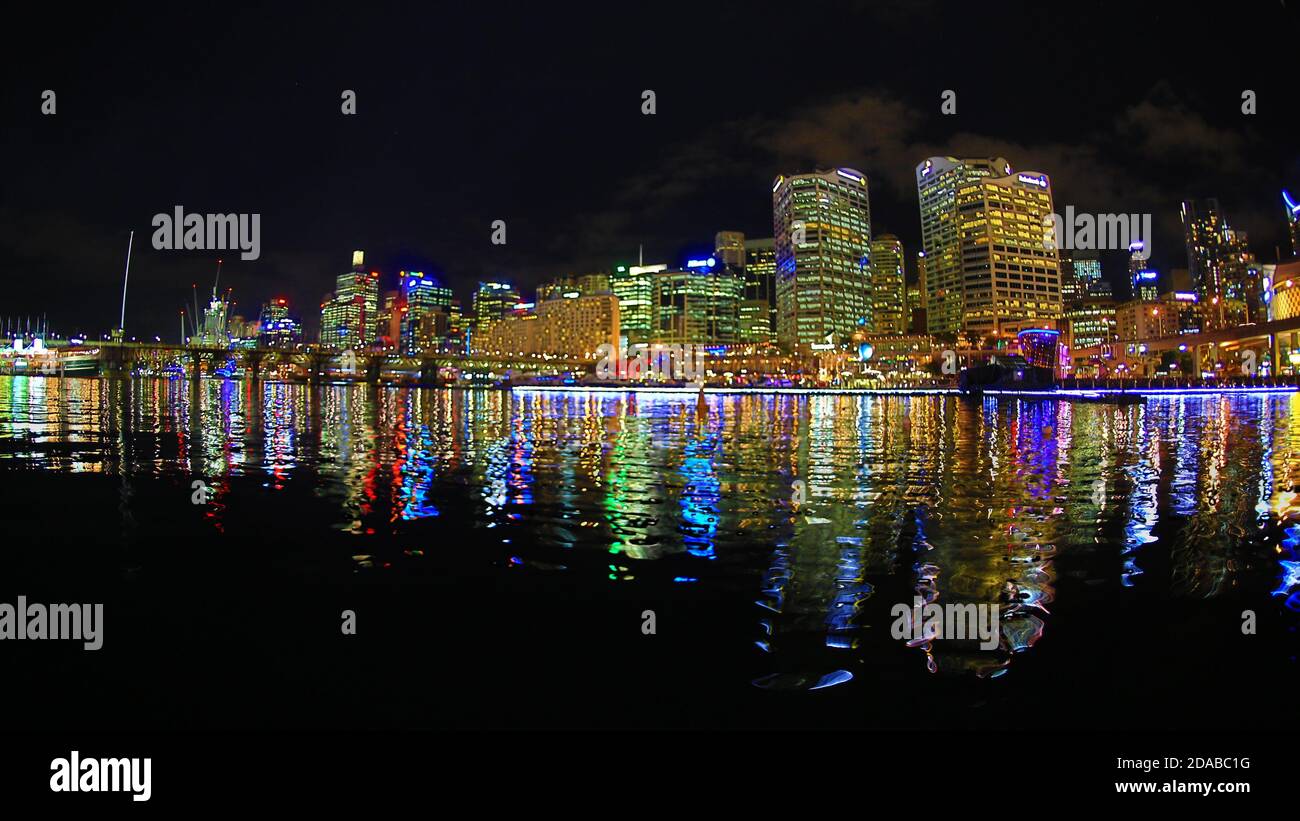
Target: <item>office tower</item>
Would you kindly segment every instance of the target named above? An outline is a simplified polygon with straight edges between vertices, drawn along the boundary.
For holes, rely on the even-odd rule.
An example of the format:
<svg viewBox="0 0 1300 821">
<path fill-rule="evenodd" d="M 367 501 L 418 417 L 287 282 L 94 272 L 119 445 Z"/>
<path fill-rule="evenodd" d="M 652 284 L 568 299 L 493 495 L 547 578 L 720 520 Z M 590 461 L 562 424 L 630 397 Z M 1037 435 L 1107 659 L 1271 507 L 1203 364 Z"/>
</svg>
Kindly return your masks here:
<svg viewBox="0 0 1300 821">
<path fill-rule="evenodd" d="M 1116 337 L 1117 306 L 1113 298 L 1086 296 L 1065 312 L 1061 322 L 1069 329 L 1069 346 L 1072 351 L 1096 347 L 1114 341 Z"/>
<path fill-rule="evenodd" d="M 286 349 L 296 348 L 302 341 L 301 323 L 290 315 L 286 299 L 279 298 L 263 305 L 259 318 L 259 343 L 264 347 Z"/>
<path fill-rule="evenodd" d="M 376 331 L 376 342 L 387 348 L 400 348 L 402 318 L 405 312 L 406 302 L 401 290 L 393 290 L 382 293 Z M 404 273 L 398 276 L 405 277 Z"/>
<path fill-rule="evenodd" d="M 1136 300 L 1151 301 L 1157 300 L 1159 295 L 1158 280 L 1158 272 L 1153 269 L 1143 268 L 1131 272 L 1132 297 Z"/>
<path fill-rule="evenodd" d="M 619 299 L 620 322 L 621 333 L 632 343 L 648 341 L 652 329 L 653 297 L 653 275 L 668 268 L 666 264 L 655 265 L 617 266 L 611 276 L 611 291 Z"/>
<path fill-rule="evenodd" d="M 848 345 L 854 334 L 873 330 L 869 264 L 871 236 L 868 180 L 861 172 L 848 168 L 777 178 L 772 187 L 776 258 L 777 332 L 779 344 L 786 350 L 807 349 L 814 345 Z"/>
<path fill-rule="evenodd" d="M 715 236 L 715 258 L 720 266 L 739 272 L 743 271 L 747 263 L 746 256 L 746 242 L 744 233 L 732 231 L 720 231 Z"/>
<path fill-rule="evenodd" d="M 1087 294 L 1086 287 L 1076 274 L 1071 250 L 1058 250 L 1060 261 L 1061 288 L 1063 311 L 1079 304 Z"/>
<path fill-rule="evenodd" d="M 1300 202 L 1295 201 L 1285 189 L 1282 193 L 1286 221 L 1289 233 L 1291 246 L 1291 254 L 1293 258 L 1300 258 Z"/>
<path fill-rule="evenodd" d="M 364 271 L 364 253 L 358 250 L 353 252 L 353 269 L 336 277 L 336 289 L 322 306 L 321 344 L 338 349 L 352 349 L 367 345 L 374 341 L 378 320 L 378 273 Z"/>
<path fill-rule="evenodd" d="M 739 311 L 744 289 L 744 280 L 730 269 L 719 264 L 715 258 L 688 261 L 685 269 L 660 271 L 653 274 L 651 342 L 699 344 L 712 343 L 728 344 L 738 342 Z"/>
<path fill-rule="evenodd" d="M 334 293 L 330 292 L 323 297 L 320 308 L 321 318 L 319 333 L 319 342 L 321 346 L 330 349 L 341 349 L 349 346 L 346 343 L 349 313 L 348 307 L 337 300 Z"/>
<path fill-rule="evenodd" d="M 771 342 L 769 305 L 762 284 L 751 281 L 747 273 L 748 260 L 746 239 L 742 232 L 722 231 L 715 235 L 714 257 L 717 269 L 739 280 L 741 293 L 738 301 L 736 327 L 733 341 L 745 344 L 766 344 Z"/>
<path fill-rule="evenodd" d="M 907 305 L 903 245 L 897 237 L 891 234 L 884 234 L 872 240 L 870 260 L 873 333 L 880 335 L 901 335 L 907 332 L 909 324 Z"/>
<path fill-rule="evenodd" d="M 1138 240 L 1130 243 L 1128 250 L 1130 254 L 1129 263 L 1129 270 L 1130 278 L 1140 270 L 1150 269 L 1149 260 L 1149 255 L 1143 241 Z"/>
<path fill-rule="evenodd" d="M 1158 299 L 1158 273 L 1150 264 L 1149 253 L 1142 241 L 1135 241 L 1129 245 L 1130 256 L 1129 261 L 1129 275 L 1132 298 L 1147 301 L 1152 301 Z"/>
<path fill-rule="evenodd" d="M 473 298 L 473 308 L 475 316 L 474 334 L 484 334 L 494 324 L 520 303 L 519 291 L 505 282 L 481 282 Z"/>
<path fill-rule="evenodd" d="M 463 353 L 466 349 L 469 323 L 463 312 L 461 301 L 457 298 L 452 298 L 448 307 L 448 326 L 447 337 L 443 346 L 445 351 L 455 353 Z"/>
<path fill-rule="evenodd" d="M 776 316 L 776 254 L 774 238 L 744 240 L 744 296 L 741 306 L 741 316 L 740 341 L 753 344 L 775 344 L 777 327 Z"/>
<path fill-rule="evenodd" d="M 1011 174 L 1010 164 L 1003 158 L 960 159 L 952 157 L 931 157 L 917 166 L 916 173 L 922 233 L 922 248 L 926 261 L 925 294 L 928 331 L 935 334 L 955 334 L 963 330 L 964 304 L 964 283 L 962 267 L 962 237 L 960 233 L 956 198 L 958 189 L 971 181 L 992 176 L 1006 176 Z M 1041 224 L 1038 231 L 1040 245 L 1042 241 Z"/>
<path fill-rule="evenodd" d="M 1006 177 L 983 177 L 960 184 L 955 198 L 961 247 L 961 268 L 964 287 L 964 330 L 985 337 L 1009 337 L 1027 328 L 1054 328 L 1062 310 L 1058 251 L 1043 244 L 1043 221 L 1053 213 L 1049 178 L 1041 172 L 1020 172 Z"/>
<path fill-rule="evenodd" d="M 1198 333 L 1203 329 L 1204 322 L 1197 294 L 1191 290 L 1186 291 L 1174 291 L 1163 294 L 1160 300 L 1170 312 L 1171 318 L 1176 316 L 1175 326 L 1178 334 L 1185 334 Z"/>
<path fill-rule="evenodd" d="M 1199 298 L 1206 324 L 1206 331 L 1238 324 L 1246 300 L 1248 271 L 1246 235 L 1230 228 L 1216 198 L 1184 201 L 1180 210 L 1193 288 Z"/>
<path fill-rule="evenodd" d="M 400 313 L 399 330 L 400 349 L 405 353 L 411 354 L 440 349 L 443 337 L 447 334 L 449 322 L 449 309 L 452 301 L 451 290 L 434 277 L 423 272 L 404 272 L 400 274 L 400 292 L 398 307 Z"/>
</svg>

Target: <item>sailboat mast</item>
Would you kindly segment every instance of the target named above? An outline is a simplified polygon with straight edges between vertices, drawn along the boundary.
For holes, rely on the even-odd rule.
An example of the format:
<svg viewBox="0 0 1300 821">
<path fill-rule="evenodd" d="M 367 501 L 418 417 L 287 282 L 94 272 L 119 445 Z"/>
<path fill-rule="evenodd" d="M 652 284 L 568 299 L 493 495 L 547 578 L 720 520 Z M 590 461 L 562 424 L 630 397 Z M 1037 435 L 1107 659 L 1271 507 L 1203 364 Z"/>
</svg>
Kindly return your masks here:
<svg viewBox="0 0 1300 821">
<path fill-rule="evenodd" d="M 133 241 L 133 237 L 134 231 L 131 230 L 128 245 L 128 251 L 124 276 L 123 292 L 122 299 L 121 312 L 119 324 L 119 330 L 124 332 L 125 307 L 127 291 L 127 286 L 129 278 L 129 265 Z"/>
</svg>

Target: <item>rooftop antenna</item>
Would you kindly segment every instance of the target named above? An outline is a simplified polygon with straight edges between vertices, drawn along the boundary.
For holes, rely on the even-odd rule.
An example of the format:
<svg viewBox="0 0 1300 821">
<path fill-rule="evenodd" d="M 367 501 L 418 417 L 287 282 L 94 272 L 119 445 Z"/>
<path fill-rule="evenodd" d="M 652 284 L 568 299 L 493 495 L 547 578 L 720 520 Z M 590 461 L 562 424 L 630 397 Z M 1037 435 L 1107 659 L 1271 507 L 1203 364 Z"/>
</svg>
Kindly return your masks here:
<svg viewBox="0 0 1300 821">
<path fill-rule="evenodd" d="M 129 265 L 133 241 L 133 231 L 131 231 L 129 236 L 128 249 L 124 277 L 121 311 L 119 325 L 119 331 L 124 332 L 124 323 L 127 288 L 129 277 Z"/>
<path fill-rule="evenodd" d="M 638 256 L 638 267 L 644 267 L 643 254 L 643 245 L 639 245 Z"/>
</svg>

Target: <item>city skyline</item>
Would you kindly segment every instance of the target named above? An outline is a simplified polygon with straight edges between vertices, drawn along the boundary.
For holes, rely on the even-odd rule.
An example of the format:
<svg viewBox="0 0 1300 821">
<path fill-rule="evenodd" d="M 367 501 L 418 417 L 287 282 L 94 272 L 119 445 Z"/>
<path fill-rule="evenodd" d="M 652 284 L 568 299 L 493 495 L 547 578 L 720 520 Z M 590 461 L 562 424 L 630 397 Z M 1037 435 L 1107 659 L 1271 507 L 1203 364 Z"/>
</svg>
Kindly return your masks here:
<svg viewBox="0 0 1300 821">
<path fill-rule="evenodd" d="M 828 50 L 818 56 L 825 75 L 812 91 L 762 60 L 758 19 L 736 8 L 680 26 L 663 21 L 631 28 L 619 38 L 592 38 L 581 23 L 541 47 L 527 36 L 528 14 L 511 11 L 512 26 L 468 18 L 460 41 L 427 61 L 378 20 L 353 33 L 327 20 L 296 27 L 274 12 L 263 29 L 237 35 L 219 28 L 197 39 L 176 36 L 167 17 L 131 24 L 159 32 L 152 55 L 108 55 L 109 37 L 73 29 L 79 52 L 6 54 L 5 103 L 13 127 L 0 131 L 6 156 L 26 158 L 6 169 L 0 252 L 28 275 L 9 292 L 3 314 L 48 315 L 55 327 L 93 332 L 109 326 L 105 306 L 117 303 L 127 232 L 147 235 L 150 216 L 181 205 L 188 210 L 261 213 L 265 252 L 255 261 L 226 258 L 225 276 L 245 317 L 276 296 L 302 307 L 309 339 L 317 332 L 311 310 L 350 250 L 367 248 L 373 268 L 391 279 L 402 269 L 438 274 L 462 299 L 477 282 L 505 278 L 526 291 L 553 274 L 603 269 L 614 260 L 666 259 L 724 229 L 769 237 L 768 182 L 776 176 L 834 167 L 859 168 L 872 182 L 872 232 L 894 234 L 909 251 L 921 242 L 912 168 L 928 156 L 1006 156 L 1017 166 L 1051 174 L 1058 209 L 1154 214 L 1154 267 L 1183 267 L 1178 206 L 1183 200 L 1215 197 L 1263 262 L 1286 240 L 1278 192 L 1300 186 L 1300 159 L 1287 143 L 1283 30 L 1295 13 L 1282 7 L 1250 20 L 1251 58 L 1210 66 L 1169 62 L 1191 38 L 1191 23 L 1156 11 L 1136 11 L 1122 29 L 1105 20 L 1075 20 L 1067 37 L 1047 10 L 1012 6 L 1005 14 L 1010 25 L 1053 44 L 1055 61 L 1040 71 L 973 78 L 954 55 L 918 58 L 914 46 L 925 17 L 905 7 L 835 12 L 842 23 L 870 31 L 883 47 L 855 58 Z M 155 251 L 137 242 L 127 320 L 141 336 L 171 336 L 189 284 L 209 282 L 213 253 Z M 658 62 L 653 70 L 619 56 L 637 50 L 651 54 L 705 31 L 731 30 L 746 46 L 743 59 Z M 388 63 L 326 68 L 336 41 L 365 42 L 382 30 L 394 56 Z M 484 58 L 485 43 L 537 60 L 531 82 L 519 85 Z M 1165 32 L 1146 42 L 1143 61 L 1092 60 L 1096 55 L 1123 54 L 1124 35 L 1136 27 Z M 952 38 L 981 13 L 947 10 L 943 36 Z M 152 67 L 173 58 L 192 66 L 184 79 L 157 76 Z M 292 61 L 269 40 L 291 28 L 301 42 Z M 1122 294 L 1122 251 L 1104 257 L 1108 277 Z M 59 90 L 57 115 L 40 114 L 41 91 Z M 340 114 L 339 92 L 357 93 L 357 115 Z M 1242 89 L 1258 94 L 1258 114 L 1241 113 Z M 509 226 L 506 245 L 490 242 L 495 219 Z M 65 283 L 57 312 L 42 283 Z M 641 114 L 643 90 L 656 93 L 656 113 Z M 955 115 L 941 113 L 942 94 L 955 89 Z M 147 181 L 130 169 L 176 168 Z M 1071 58 L 1089 56 L 1089 73 L 1068 70 Z M 498 90 L 493 106 L 475 107 L 484 88 Z M 257 56 L 232 63 L 220 57 L 236 48 Z M 594 78 L 586 66 L 602 57 L 607 69 Z M 161 118 L 170 130 L 156 135 L 149 125 Z"/>
</svg>

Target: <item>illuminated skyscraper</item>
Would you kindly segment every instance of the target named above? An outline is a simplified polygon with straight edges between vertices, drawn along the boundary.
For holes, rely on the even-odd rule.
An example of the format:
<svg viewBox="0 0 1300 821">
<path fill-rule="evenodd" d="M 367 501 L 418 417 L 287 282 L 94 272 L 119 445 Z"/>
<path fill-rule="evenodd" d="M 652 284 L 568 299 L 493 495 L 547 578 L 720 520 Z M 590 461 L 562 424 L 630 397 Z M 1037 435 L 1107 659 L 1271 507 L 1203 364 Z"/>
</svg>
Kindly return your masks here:
<svg viewBox="0 0 1300 821">
<path fill-rule="evenodd" d="M 725 268 L 730 267 L 733 271 L 742 272 L 746 265 L 746 245 L 745 236 L 742 232 L 728 231 L 722 231 L 715 234 L 715 257 L 719 265 Z"/>
<path fill-rule="evenodd" d="M 482 282 L 475 294 L 473 300 L 473 308 L 475 317 L 474 334 L 484 334 L 497 322 L 520 303 L 519 291 L 505 282 Z"/>
<path fill-rule="evenodd" d="M 723 266 L 714 258 L 689 261 L 683 270 L 663 270 L 653 274 L 653 304 L 651 342 L 699 344 L 712 343 L 733 343 L 738 341 L 739 308 L 744 288 L 744 280 L 731 269 Z"/>
<path fill-rule="evenodd" d="M 1158 273 L 1149 263 L 1149 253 L 1145 251 L 1144 243 L 1139 240 L 1130 244 L 1129 274 L 1132 298 L 1137 300 L 1148 301 L 1155 301 L 1159 296 Z"/>
<path fill-rule="evenodd" d="M 774 344 L 776 340 L 776 287 L 775 283 L 776 263 L 775 240 L 771 238 L 744 240 L 744 297 L 742 301 L 739 336 L 741 342 L 757 344 Z"/>
<path fill-rule="evenodd" d="M 302 341 L 301 324 L 289 314 L 287 300 L 280 298 L 264 304 L 259 317 L 259 344 L 264 347 L 290 349 L 297 347 Z"/>
<path fill-rule="evenodd" d="M 1252 290 L 1248 282 L 1254 262 L 1246 246 L 1247 240 L 1245 233 L 1231 230 L 1215 198 L 1182 202 L 1181 215 L 1193 288 L 1198 295 L 1205 322 L 1205 331 L 1234 325 L 1243 320 L 1248 292 Z"/>
<path fill-rule="evenodd" d="M 830 170 L 775 179 L 773 187 L 773 205 L 776 259 L 777 333 L 779 344 L 787 350 L 825 344 L 849 345 L 853 334 L 873 330 L 869 264 L 871 237 L 868 180 L 862 173 L 846 167 Z"/>
<path fill-rule="evenodd" d="M 621 333 L 627 337 L 630 343 L 649 341 L 653 322 L 653 274 L 668 269 L 666 264 L 657 265 L 617 266 L 611 276 L 611 289 L 619 301 L 620 323 Z"/>
<path fill-rule="evenodd" d="M 931 157 L 916 167 L 916 178 L 920 207 L 923 252 L 926 260 L 925 288 L 927 325 L 930 333 L 955 334 L 963 329 L 964 289 L 962 266 L 962 238 L 958 231 L 957 190 L 965 183 L 985 177 L 1010 175 L 1011 165 L 1003 158 L 958 159 L 951 157 Z M 1041 244 L 1042 231 L 1040 226 L 1039 239 Z"/>
<path fill-rule="evenodd" d="M 451 290 L 434 277 L 421 272 L 400 272 L 400 296 L 396 306 L 399 312 L 400 346 L 403 353 L 412 354 L 440 348 L 442 339 L 448 332 L 450 308 L 452 300 Z"/>
<path fill-rule="evenodd" d="M 872 312 L 875 335 L 901 335 L 907 332 L 910 322 L 907 307 L 903 244 L 895 235 L 885 234 L 872 240 L 870 257 Z"/>
<path fill-rule="evenodd" d="M 364 271 L 364 255 L 362 251 L 354 251 L 352 270 L 337 277 L 335 291 L 322 307 L 321 341 L 323 345 L 340 349 L 350 349 L 364 346 L 373 342 L 377 334 L 379 316 L 378 273 Z"/>
<path fill-rule="evenodd" d="M 1054 328 L 1062 310 L 1059 260 L 1056 249 L 1045 246 L 1043 224 L 1053 210 L 1049 177 L 1038 171 L 1021 172 L 1002 177 L 978 177 L 959 184 L 955 198 L 963 289 L 963 326 L 966 331 L 983 336 L 1013 336 L 1024 328 Z"/>
</svg>

